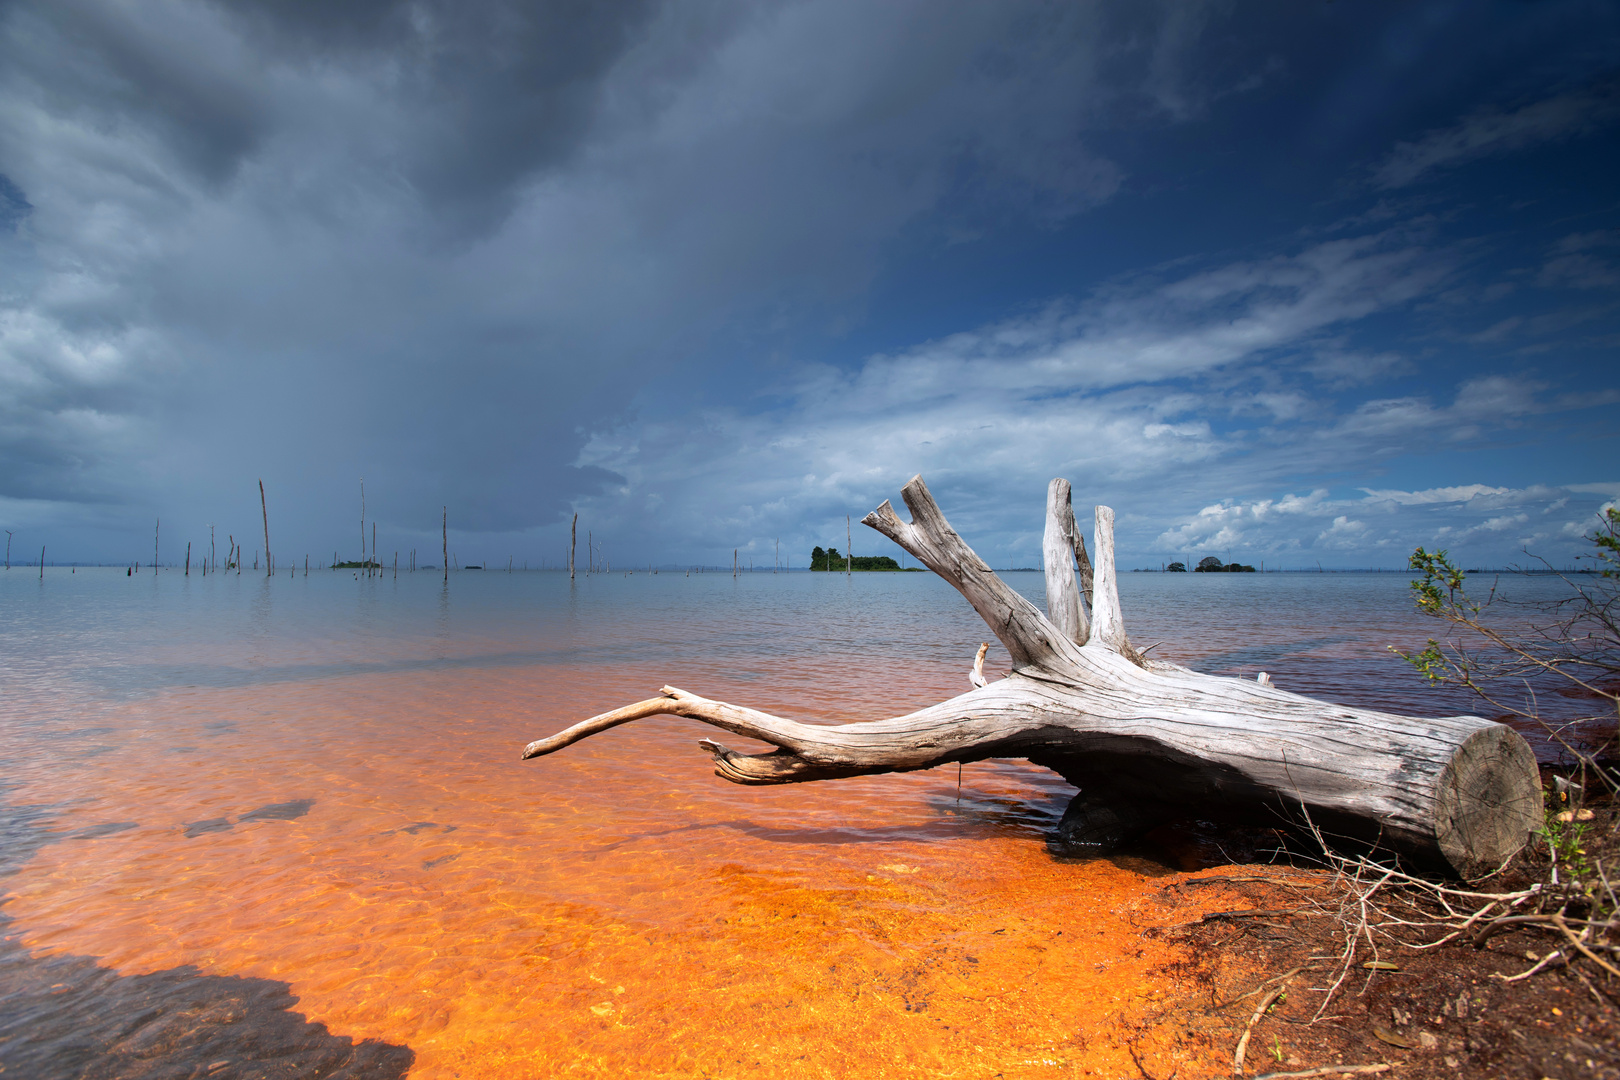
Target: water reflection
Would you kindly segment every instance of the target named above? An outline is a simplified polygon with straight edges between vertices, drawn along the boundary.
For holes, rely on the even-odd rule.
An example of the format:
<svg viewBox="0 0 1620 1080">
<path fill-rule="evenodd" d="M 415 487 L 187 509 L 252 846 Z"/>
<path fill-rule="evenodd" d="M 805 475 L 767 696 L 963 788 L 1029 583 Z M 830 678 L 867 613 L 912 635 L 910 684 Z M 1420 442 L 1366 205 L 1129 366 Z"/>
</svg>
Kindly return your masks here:
<svg viewBox="0 0 1620 1080">
<path fill-rule="evenodd" d="M 250 610 L 250 624 L 255 632 L 254 636 L 258 641 L 268 644 L 276 631 L 273 621 L 274 615 L 274 595 L 280 583 L 268 577 L 257 579 Z"/>
</svg>

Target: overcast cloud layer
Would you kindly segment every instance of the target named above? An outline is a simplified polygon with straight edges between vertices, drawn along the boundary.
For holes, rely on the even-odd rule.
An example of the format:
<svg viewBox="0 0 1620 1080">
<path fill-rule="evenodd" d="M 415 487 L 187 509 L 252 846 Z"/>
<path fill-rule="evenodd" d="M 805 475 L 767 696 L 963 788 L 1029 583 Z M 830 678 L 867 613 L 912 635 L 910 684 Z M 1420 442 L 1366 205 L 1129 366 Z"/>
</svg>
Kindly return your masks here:
<svg viewBox="0 0 1620 1080">
<path fill-rule="evenodd" d="M 443 507 L 461 560 L 559 562 L 574 511 L 619 564 L 771 562 L 779 539 L 796 565 L 920 471 L 960 529 L 995 565 L 1036 565 L 1046 480 L 1068 476 L 1080 501 L 1116 507 L 1125 566 L 1207 555 L 1279 566 L 1400 566 L 1416 544 L 1453 548 L 1472 564 L 1571 558 L 1601 507 L 1620 497 L 1620 138 L 1620 11 L 1614 4 L 690 3 L 52 3 L 0 3 L 0 523 L 14 534 L 14 559 L 150 560 L 153 520 L 163 518 L 167 561 L 208 530 L 258 536 L 258 479 L 264 478 L 279 558 L 357 554 L 360 477 L 383 551 L 436 550 Z M 855 551 L 895 550 L 868 531 Z"/>
</svg>

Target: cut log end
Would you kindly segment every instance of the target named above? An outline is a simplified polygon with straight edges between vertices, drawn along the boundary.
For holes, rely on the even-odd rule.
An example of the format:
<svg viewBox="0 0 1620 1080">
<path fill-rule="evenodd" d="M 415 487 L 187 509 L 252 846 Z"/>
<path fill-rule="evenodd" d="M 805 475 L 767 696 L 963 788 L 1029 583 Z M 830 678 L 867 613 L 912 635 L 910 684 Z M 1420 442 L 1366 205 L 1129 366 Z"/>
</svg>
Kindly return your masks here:
<svg viewBox="0 0 1620 1080">
<path fill-rule="evenodd" d="M 1533 752 L 1522 736 L 1500 723 L 1477 731 L 1458 747 L 1436 784 L 1435 834 L 1441 853 L 1460 875 L 1476 878 L 1493 872 L 1524 847 L 1530 834 L 1542 826 L 1544 813 L 1539 774 Z"/>
</svg>

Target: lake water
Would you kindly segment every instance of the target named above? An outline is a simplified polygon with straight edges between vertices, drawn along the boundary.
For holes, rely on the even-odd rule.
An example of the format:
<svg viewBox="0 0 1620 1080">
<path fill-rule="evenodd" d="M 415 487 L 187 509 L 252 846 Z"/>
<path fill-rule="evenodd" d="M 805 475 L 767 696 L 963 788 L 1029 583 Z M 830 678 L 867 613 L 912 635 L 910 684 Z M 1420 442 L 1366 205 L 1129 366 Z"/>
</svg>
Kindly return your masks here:
<svg viewBox="0 0 1620 1080">
<path fill-rule="evenodd" d="M 594 575 L 461 571 L 366 578 L 344 570 L 279 577 L 53 569 L 0 574 L 0 1063 L 10 1076 L 933 1076 L 1135 1074 L 1125 1044 L 1166 1061 L 1193 1052 L 1143 1018 L 1175 987 L 1173 948 L 1138 931 L 1163 918 L 1152 857 L 1059 863 L 1044 842 L 1073 789 L 1023 762 L 981 762 L 956 770 L 769 788 L 736 787 L 712 776 L 697 722 L 661 717 L 613 730 L 546 759 L 518 761 L 523 744 L 588 716 L 653 695 L 664 683 L 803 720 L 833 722 L 898 714 L 961 692 L 985 627 L 953 590 L 929 574 Z M 1284 690 L 1420 715 L 1480 711 L 1465 695 L 1430 688 L 1385 646 L 1420 647 L 1437 625 L 1413 612 L 1404 574 L 1122 575 L 1120 592 L 1132 641 L 1203 671 L 1248 676 L 1265 669 Z M 1005 576 L 1040 605 L 1039 574 Z M 1542 578 L 1519 587 L 1548 594 L 1563 586 Z M 997 645 L 986 670 L 1007 666 Z"/>
</svg>

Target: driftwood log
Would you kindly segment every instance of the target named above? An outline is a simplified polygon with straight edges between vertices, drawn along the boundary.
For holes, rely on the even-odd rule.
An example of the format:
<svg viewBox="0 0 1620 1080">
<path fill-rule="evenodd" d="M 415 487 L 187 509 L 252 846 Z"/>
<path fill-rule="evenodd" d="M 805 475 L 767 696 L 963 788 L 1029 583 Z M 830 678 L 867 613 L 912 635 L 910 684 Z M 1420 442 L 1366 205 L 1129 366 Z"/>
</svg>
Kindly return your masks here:
<svg viewBox="0 0 1620 1080">
<path fill-rule="evenodd" d="M 621 724 L 662 713 L 692 718 L 778 747 L 769 753 L 743 754 L 704 739 L 718 775 L 739 784 L 779 784 L 923 769 L 990 758 L 1023 758 L 1054 770 L 1079 789 L 1058 827 L 1057 843 L 1071 850 L 1106 852 L 1166 821 L 1190 816 L 1270 824 L 1308 823 L 1322 834 L 1403 855 L 1416 863 L 1466 876 L 1492 871 L 1519 850 L 1543 818 L 1536 759 L 1524 739 L 1508 727 L 1473 716 L 1418 718 L 1332 704 L 1283 691 L 1260 681 L 1207 675 L 1141 654 L 1128 641 L 1118 598 L 1111 509 L 1096 507 L 1094 570 L 1074 519 L 1068 482 L 1055 479 L 1050 485 L 1044 546 L 1047 615 L 998 578 L 952 528 L 918 476 L 902 490 L 913 521 L 902 522 L 888 501 L 863 519 L 959 590 L 1008 650 L 1014 667 L 1008 677 L 981 685 L 983 649 L 975 665 L 974 690 L 900 718 L 833 726 L 802 723 L 667 687 L 655 698 L 602 714 L 525 747 L 523 758 L 539 757 Z"/>
</svg>

